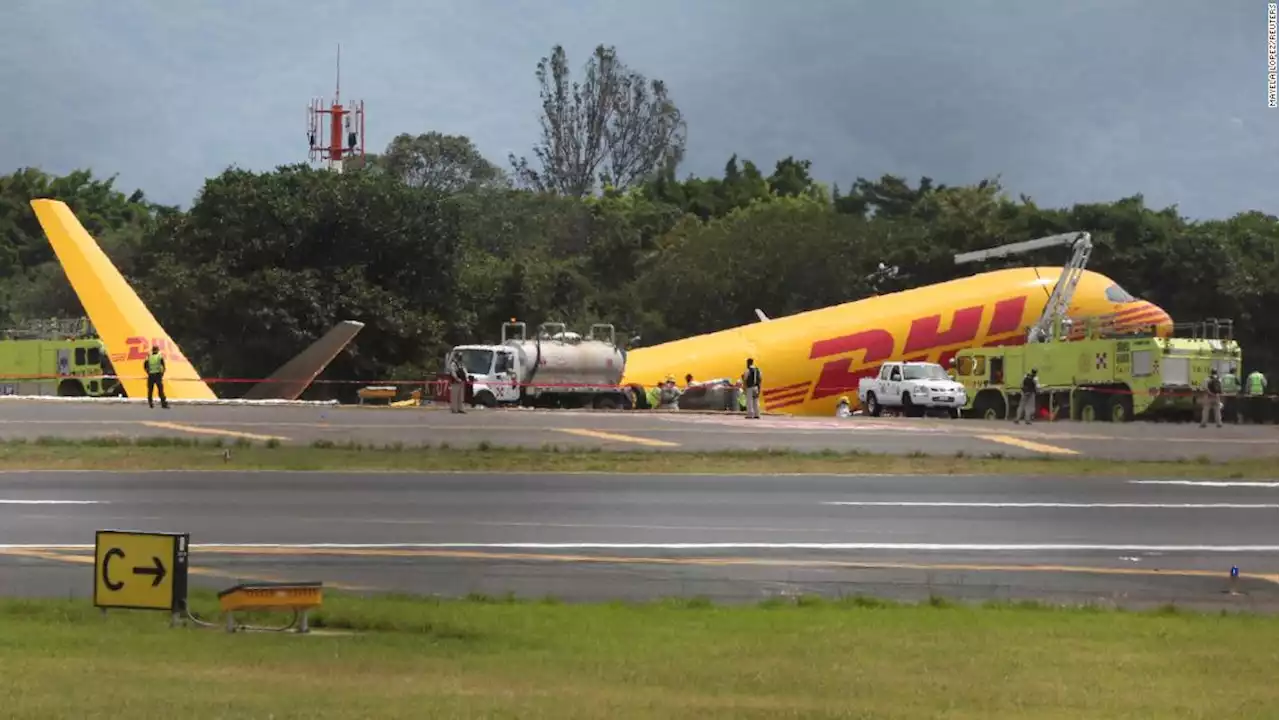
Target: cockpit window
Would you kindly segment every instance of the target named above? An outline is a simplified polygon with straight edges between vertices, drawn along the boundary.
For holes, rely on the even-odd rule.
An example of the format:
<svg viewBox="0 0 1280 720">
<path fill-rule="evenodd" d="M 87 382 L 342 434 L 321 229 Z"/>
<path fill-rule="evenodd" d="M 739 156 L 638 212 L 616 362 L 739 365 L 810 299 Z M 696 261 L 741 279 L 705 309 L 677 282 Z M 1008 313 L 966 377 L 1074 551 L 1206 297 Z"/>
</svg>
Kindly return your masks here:
<svg viewBox="0 0 1280 720">
<path fill-rule="evenodd" d="M 1117 284 L 1113 284 L 1105 290 L 1105 295 L 1108 300 L 1115 303 L 1127 303 L 1137 301 L 1137 299 L 1122 288 Z"/>
</svg>

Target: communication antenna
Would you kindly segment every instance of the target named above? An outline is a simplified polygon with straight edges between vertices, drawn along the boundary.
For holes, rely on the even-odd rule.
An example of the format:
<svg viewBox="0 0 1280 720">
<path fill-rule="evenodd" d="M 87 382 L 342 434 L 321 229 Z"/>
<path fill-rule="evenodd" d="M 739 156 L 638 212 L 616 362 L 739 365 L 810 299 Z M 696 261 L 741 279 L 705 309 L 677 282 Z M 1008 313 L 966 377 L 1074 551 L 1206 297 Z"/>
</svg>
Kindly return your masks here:
<svg viewBox="0 0 1280 720">
<path fill-rule="evenodd" d="M 342 173 L 344 158 L 359 156 L 362 160 L 365 156 L 365 113 L 363 100 L 356 101 L 349 107 L 343 107 L 340 92 L 340 44 L 337 56 L 335 91 L 331 105 L 325 109 L 322 98 L 313 98 L 307 110 L 309 153 L 309 160 L 327 162 L 328 169 Z M 324 134 L 328 130 L 328 145 L 324 144 Z"/>
</svg>

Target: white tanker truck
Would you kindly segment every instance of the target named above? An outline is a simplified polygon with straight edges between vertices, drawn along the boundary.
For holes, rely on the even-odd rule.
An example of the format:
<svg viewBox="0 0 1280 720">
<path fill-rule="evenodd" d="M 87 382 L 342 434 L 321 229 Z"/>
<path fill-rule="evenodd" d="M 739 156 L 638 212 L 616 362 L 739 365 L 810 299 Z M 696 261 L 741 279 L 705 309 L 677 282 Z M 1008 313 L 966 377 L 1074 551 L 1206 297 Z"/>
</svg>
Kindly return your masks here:
<svg viewBox="0 0 1280 720">
<path fill-rule="evenodd" d="M 626 361 L 626 351 L 616 344 L 614 327 L 610 324 L 593 324 L 586 338 L 566 330 L 564 323 L 542 323 L 532 339 L 526 338 L 526 323 L 510 322 L 503 325 L 500 345 L 461 345 L 453 348 L 446 359 L 445 372 L 457 358 L 472 381 L 470 403 L 490 407 L 505 405 L 570 408 L 594 407 L 599 409 L 632 408 L 631 398 L 619 388 Z"/>
</svg>

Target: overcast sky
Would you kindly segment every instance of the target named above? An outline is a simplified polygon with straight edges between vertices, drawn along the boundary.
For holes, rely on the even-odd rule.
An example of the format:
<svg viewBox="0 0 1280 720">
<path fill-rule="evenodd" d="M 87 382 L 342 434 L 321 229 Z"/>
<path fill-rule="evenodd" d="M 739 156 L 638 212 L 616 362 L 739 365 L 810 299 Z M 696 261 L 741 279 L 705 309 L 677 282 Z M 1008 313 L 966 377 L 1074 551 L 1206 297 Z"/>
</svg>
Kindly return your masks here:
<svg viewBox="0 0 1280 720">
<path fill-rule="evenodd" d="M 959 185 L 1000 174 L 1007 191 L 1027 193 L 1043 206 L 1111 200 L 1141 192 L 1157 208 L 1176 203 L 1191 218 L 1223 217 L 1251 208 L 1277 214 L 1277 112 L 1266 107 L 1266 4 L 1260 0 L 886 0 L 873 2 L 850 0 L 557 0 L 536 3 L 511 0 L 307 0 L 6 0 L 0 31 L 0 90 L 8 103 L 0 129 L 0 174 L 31 165 L 59 173 L 86 166 L 158 201 L 188 206 L 204 179 L 232 165 L 259 170 L 306 159 L 305 108 L 310 98 L 333 93 L 335 46 L 342 42 L 342 94 L 367 102 L 369 146 L 378 151 L 397 133 L 436 131 L 469 135 L 490 159 L 503 165 L 508 152 L 527 155 L 537 136 L 536 62 L 556 43 L 564 44 L 576 74 L 595 44 L 616 44 L 623 61 L 646 75 L 664 79 L 689 123 L 689 148 L 682 174 L 718 174 L 733 152 L 767 169 L 786 154 L 813 160 L 817 178 L 847 188 L 854 178 L 893 174 Z"/>
</svg>

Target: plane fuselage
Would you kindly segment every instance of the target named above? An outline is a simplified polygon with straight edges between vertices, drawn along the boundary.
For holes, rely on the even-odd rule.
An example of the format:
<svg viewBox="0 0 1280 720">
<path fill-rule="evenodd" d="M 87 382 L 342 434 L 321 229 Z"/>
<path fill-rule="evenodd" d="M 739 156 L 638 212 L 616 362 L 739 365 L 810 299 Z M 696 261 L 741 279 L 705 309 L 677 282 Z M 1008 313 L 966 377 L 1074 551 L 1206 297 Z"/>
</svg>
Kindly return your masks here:
<svg viewBox="0 0 1280 720">
<path fill-rule="evenodd" d="M 1028 328 L 1039 318 L 1062 270 L 1058 267 L 1028 267 L 996 271 L 756 323 L 629 351 L 623 384 L 651 387 L 669 376 L 681 378 L 690 373 L 698 380 L 740 376 L 749 357 L 761 368 L 764 384 L 762 407 L 767 411 L 801 415 L 831 415 L 842 396 L 856 407 L 858 378 L 872 375 L 884 361 L 933 361 L 945 365 L 963 347 L 1024 343 Z M 1158 326 L 1165 333 L 1173 322 L 1161 308 L 1131 296 L 1106 276 L 1085 270 L 1069 308 L 1069 316 L 1078 323 L 1090 318 L 1112 322 L 1117 327 Z"/>
</svg>

